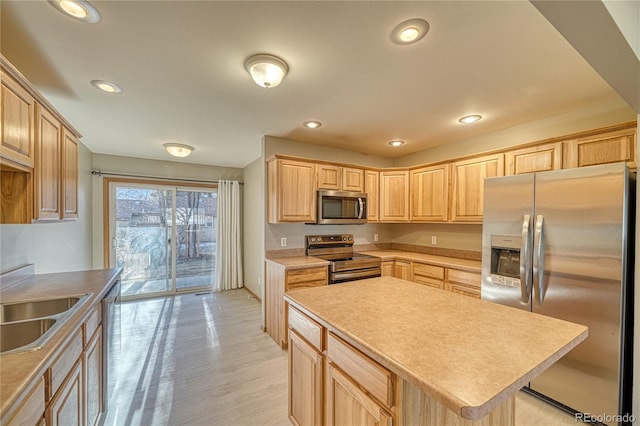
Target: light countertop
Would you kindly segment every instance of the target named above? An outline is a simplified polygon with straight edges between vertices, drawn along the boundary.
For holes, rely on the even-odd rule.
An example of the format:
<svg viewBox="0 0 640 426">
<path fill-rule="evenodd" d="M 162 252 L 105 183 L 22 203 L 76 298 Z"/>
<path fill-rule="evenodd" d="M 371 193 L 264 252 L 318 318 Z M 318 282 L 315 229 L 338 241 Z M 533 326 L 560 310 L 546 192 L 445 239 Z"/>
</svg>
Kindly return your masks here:
<svg viewBox="0 0 640 426">
<path fill-rule="evenodd" d="M 471 272 L 481 272 L 481 261 L 457 258 L 453 257 L 433 255 L 421 253 L 396 250 L 375 250 L 373 251 L 362 251 L 361 253 L 380 257 L 382 261 L 393 260 L 397 259 L 410 261 L 421 262 L 444 267 L 470 271 Z"/>
<path fill-rule="evenodd" d="M 587 327 L 553 318 L 431 288 L 391 277 L 381 277 L 337 285 L 293 290 L 285 294 L 285 300 L 306 313 L 358 349 L 403 379 L 413 384 L 463 418 L 477 420 L 489 413 L 587 337 Z"/>
<path fill-rule="evenodd" d="M 323 266 L 328 266 L 330 262 L 326 260 L 315 257 L 309 256 L 295 256 L 291 257 L 286 257 L 271 259 L 266 259 L 266 261 L 274 263 L 285 267 L 285 269 L 292 269 L 307 268 Z"/>
<path fill-rule="evenodd" d="M 33 275 L 2 289 L 2 302 L 6 303 L 31 299 L 39 299 L 53 297 L 62 297 L 81 294 L 92 293 L 91 297 L 73 314 L 40 350 L 28 352 L 22 352 L 0 356 L 0 419 L 5 420 L 17 406 L 31 385 L 36 380 L 42 376 L 58 354 L 62 351 L 81 325 L 88 317 L 92 310 L 103 298 L 121 273 L 121 268 L 113 269 Z"/>
</svg>

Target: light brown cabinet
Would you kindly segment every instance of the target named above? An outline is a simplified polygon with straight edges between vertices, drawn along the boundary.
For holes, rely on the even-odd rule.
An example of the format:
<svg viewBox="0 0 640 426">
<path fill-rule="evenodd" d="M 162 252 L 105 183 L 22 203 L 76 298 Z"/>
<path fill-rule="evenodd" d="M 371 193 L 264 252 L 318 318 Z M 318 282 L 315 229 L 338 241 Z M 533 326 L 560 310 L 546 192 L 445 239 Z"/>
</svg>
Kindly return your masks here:
<svg viewBox="0 0 640 426">
<path fill-rule="evenodd" d="M 0 91 L 0 130 L 1 134 L 0 155 L 3 159 L 28 167 L 33 167 L 34 163 L 35 109 L 35 99 L 14 79 L 4 71 L 0 71 L 1 86 Z"/>
<path fill-rule="evenodd" d="M 486 156 L 459 161 L 452 163 L 452 203 L 451 220 L 462 222 L 482 222 L 484 190 L 484 179 L 504 175 L 504 154 L 495 154 Z"/>
<path fill-rule="evenodd" d="M 103 361 L 102 356 L 102 326 L 99 326 L 90 341 L 87 345 L 83 354 L 84 392 L 86 399 L 84 400 L 86 419 L 86 425 L 91 426 L 97 425 L 99 420 L 100 414 L 103 410 L 102 403 L 102 365 Z"/>
<path fill-rule="evenodd" d="M 365 185 L 364 192 L 367 193 L 367 218 L 369 222 L 379 222 L 379 171 L 365 170 Z"/>
<path fill-rule="evenodd" d="M 63 128 L 62 138 L 61 167 L 61 219 L 78 219 L 78 139 L 68 129 Z"/>
<path fill-rule="evenodd" d="M 557 170 L 562 169 L 562 142 L 557 142 L 519 149 L 506 151 L 505 154 L 505 175 L 517 175 L 527 173 Z"/>
<path fill-rule="evenodd" d="M 382 261 L 381 264 L 381 276 L 394 276 L 394 261 Z"/>
<path fill-rule="evenodd" d="M 282 349 L 287 348 L 288 311 L 288 307 L 283 298 L 285 292 L 297 288 L 315 287 L 317 286 L 328 285 L 328 270 L 327 266 L 289 269 L 282 265 L 271 261 L 266 261 L 265 288 L 265 330 Z"/>
<path fill-rule="evenodd" d="M 406 280 L 411 280 L 412 276 L 412 272 L 411 271 L 412 267 L 411 262 L 402 260 L 395 260 L 394 264 L 393 275 L 394 277 Z"/>
<path fill-rule="evenodd" d="M 82 364 L 81 360 L 77 360 L 67 377 L 61 388 L 51 401 L 46 410 L 46 422 L 48 426 L 75 426 L 84 425 L 83 410 L 83 402 L 82 397 L 83 387 Z"/>
<path fill-rule="evenodd" d="M 445 285 L 445 289 L 452 292 L 480 299 L 481 297 L 481 274 L 477 272 L 464 271 L 450 268 L 447 271 L 447 279 Z"/>
<path fill-rule="evenodd" d="M 407 222 L 409 219 L 409 171 L 381 171 L 379 175 L 380 189 L 380 222 Z"/>
<path fill-rule="evenodd" d="M 449 200 L 449 164 L 441 164 L 436 166 L 424 167 L 410 171 L 410 195 L 411 199 L 410 210 L 410 218 L 411 222 L 443 222 L 448 220 Z"/>
<path fill-rule="evenodd" d="M 42 376 L 33 387 L 20 407 L 7 423 L 8 426 L 36 425 L 42 421 L 45 410 L 45 381 Z"/>
<path fill-rule="evenodd" d="M 322 189 L 343 191 L 364 192 L 364 170 L 362 169 L 341 166 L 333 164 L 317 164 L 317 185 L 318 189 Z"/>
<path fill-rule="evenodd" d="M 564 168 L 583 167 L 593 165 L 620 162 L 626 162 L 631 170 L 636 170 L 636 127 L 631 127 L 626 129 L 601 133 L 595 135 L 573 139 L 565 142 L 564 151 Z"/>
<path fill-rule="evenodd" d="M 412 269 L 412 281 L 416 282 L 416 283 L 440 289 L 444 289 L 445 268 L 440 266 L 413 262 Z"/>
<path fill-rule="evenodd" d="M 289 325 L 288 379 L 288 412 L 290 421 L 297 425 L 322 425 L 324 412 L 323 382 L 324 378 L 324 329 L 321 325 L 293 307 L 288 307 Z"/>
<path fill-rule="evenodd" d="M 268 223 L 299 222 L 316 222 L 316 164 L 307 162 L 284 159 L 273 159 L 268 162 L 268 184 L 267 205 Z"/>
<path fill-rule="evenodd" d="M 61 218 L 60 201 L 61 157 L 61 150 L 62 126 L 58 119 L 45 109 L 38 108 L 36 147 L 35 188 L 35 220 L 57 220 Z"/>
</svg>

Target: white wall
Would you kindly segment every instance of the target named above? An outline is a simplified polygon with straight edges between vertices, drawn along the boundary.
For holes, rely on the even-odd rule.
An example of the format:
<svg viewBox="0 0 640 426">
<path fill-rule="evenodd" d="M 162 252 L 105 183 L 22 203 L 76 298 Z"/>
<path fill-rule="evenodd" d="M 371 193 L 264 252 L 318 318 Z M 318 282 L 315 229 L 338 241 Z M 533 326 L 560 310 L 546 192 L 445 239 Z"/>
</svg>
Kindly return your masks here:
<svg viewBox="0 0 640 426">
<path fill-rule="evenodd" d="M 35 264 L 35 273 L 43 273 L 84 270 L 92 269 L 92 258 L 91 254 L 92 240 L 92 216 L 91 153 L 81 142 L 78 153 L 78 196 L 79 218 L 71 221 L 22 225 L 0 225 L 0 269 L 4 271 L 23 264 L 30 263 Z"/>
<path fill-rule="evenodd" d="M 264 248 L 265 200 L 265 163 L 261 157 L 244 168 L 244 203 L 243 217 L 244 227 L 243 239 L 244 257 L 244 282 L 246 287 L 257 296 L 264 300 L 263 284 L 264 280 Z"/>
</svg>

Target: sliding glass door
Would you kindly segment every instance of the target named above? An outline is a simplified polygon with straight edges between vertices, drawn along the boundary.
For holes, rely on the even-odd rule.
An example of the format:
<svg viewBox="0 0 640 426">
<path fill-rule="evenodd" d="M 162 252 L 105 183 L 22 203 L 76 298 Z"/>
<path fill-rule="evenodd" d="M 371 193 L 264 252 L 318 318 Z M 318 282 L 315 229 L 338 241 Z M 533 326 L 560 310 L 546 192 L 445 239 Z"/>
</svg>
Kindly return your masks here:
<svg viewBox="0 0 640 426">
<path fill-rule="evenodd" d="M 214 189 L 194 189 L 163 185 L 155 185 L 131 182 L 110 182 L 110 222 L 109 231 L 112 240 L 109 265 L 123 267 L 122 282 L 122 293 L 124 298 L 136 298 L 166 295 L 181 291 L 196 291 L 209 288 L 215 278 L 215 231 L 217 211 L 217 194 Z"/>
</svg>

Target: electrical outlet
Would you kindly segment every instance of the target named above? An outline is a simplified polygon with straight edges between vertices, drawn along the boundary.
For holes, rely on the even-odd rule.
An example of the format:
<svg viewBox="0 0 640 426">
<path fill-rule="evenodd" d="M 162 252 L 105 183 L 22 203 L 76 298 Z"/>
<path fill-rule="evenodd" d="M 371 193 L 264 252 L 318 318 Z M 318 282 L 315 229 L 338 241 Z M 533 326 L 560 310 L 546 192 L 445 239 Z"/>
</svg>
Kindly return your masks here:
<svg viewBox="0 0 640 426">
<path fill-rule="evenodd" d="M 431 239 L 431 243 L 432 245 L 436 245 L 437 243 L 437 238 L 436 236 L 432 236 Z"/>
<path fill-rule="evenodd" d="M 287 241 L 286 237 L 282 237 L 281 240 L 281 247 L 286 247 L 287 243 Z"/>
<path fill-rule="evenodd" d="M 380 241 L 379 240 L 379 236 L 376 232 L 376 234 L 374 234 L 374 242 Z"/>
</svg>

